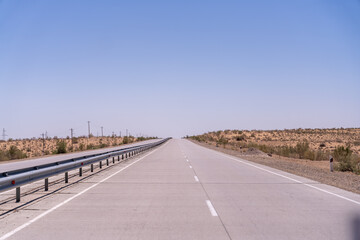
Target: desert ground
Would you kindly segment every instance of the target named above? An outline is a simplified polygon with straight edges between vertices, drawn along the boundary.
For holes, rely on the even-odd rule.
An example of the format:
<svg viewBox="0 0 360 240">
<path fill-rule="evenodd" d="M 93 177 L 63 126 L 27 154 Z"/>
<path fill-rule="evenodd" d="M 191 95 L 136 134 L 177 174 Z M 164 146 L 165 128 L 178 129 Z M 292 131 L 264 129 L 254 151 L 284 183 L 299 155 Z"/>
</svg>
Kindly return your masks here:
<svg viewBox="0 0 360 240">
<path fill-rule="evenodd" d="M 196 140 L 210 144 L 227 145 L 232 148 L 245 148 L 250 145 L 261 145 L 270 147 L 295 147 L 300 142 L 308 141 L 310 150 L 315 151 L 319 151 L 330 154 L 337 146 L 349 146 L 354 153 L 360 155 L 360 128 L 340 128 L 334 129 L 300 129 L 270 130 L 266 131 L 258 130 L 230 130 L 211 132 L 196 136 L 191 136 Z M 318 159 L 322 161 L 326 159 Z"/>
<path fill-rule="evenodd" d="M 47 155 L 68 152 L 72 152 L 81 151 L 114 146 L 118 146 L 124 144 L 150 139 L 141 137 L 137 138 L 132 136 L 126 137 L 107 136 L 105 137 L 89 137 L 59 138 L 49 138 L 41 139 L 43 138 L 22 139 L 14 140 L 10 139 L 7 141 L 0 141 L 0 161 L 14 160 L 21 158 L 32 158 Z M 58 152 L 60 146 L 62 152 Z"/>
</svg>

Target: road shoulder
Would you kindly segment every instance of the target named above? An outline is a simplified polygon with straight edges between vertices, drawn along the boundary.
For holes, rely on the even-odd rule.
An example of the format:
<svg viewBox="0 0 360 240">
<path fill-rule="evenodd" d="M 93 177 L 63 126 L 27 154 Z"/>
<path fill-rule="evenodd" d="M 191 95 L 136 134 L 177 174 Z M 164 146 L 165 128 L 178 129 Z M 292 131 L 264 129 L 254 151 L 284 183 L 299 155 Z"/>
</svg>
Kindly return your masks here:
<svg viewBox="0 0 360 240">
<path fill-rule="evenodd" d="M 303 177 L 325 184 L 340 188 L 349 191 L 360 194 L 360 176 L 347 172 L 330 172 L 328 169 L 324 168 L 322 163 L 314 161 L 298 159 L 294 159 L 275 156 L 271 157 L 267 156 L 264 154 L 248 154 L 238 151 L 230 149 L 226 149 L 222 147 L 217 147 L 213 145 L 201 142 L 194 141 L 189 139 L 189 141 L 204 147 L 220 152 L 237 157 L 253 162 L 274 168 L 280 170 Z"/>
</svg>

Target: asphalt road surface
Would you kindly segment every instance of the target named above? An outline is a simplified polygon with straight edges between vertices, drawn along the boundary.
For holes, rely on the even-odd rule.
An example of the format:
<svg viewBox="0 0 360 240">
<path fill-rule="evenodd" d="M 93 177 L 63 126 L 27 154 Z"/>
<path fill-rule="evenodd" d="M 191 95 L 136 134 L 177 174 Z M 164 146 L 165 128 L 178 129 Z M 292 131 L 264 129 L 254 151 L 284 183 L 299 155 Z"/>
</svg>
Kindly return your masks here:
<svg viewBox="0 0 360 240">
<path fill-rule="evenodd" d="M 170 140 L 165 144 L 113 168 L 71 188 L 21 210 L 5 218 L 0 220 L 0 239 L 184 239 L 298 239 L 352 239 L 360 239 L 360 195 L 352 193 L 287 173 L 207 149 L 185 140 Z"/>
</svg>

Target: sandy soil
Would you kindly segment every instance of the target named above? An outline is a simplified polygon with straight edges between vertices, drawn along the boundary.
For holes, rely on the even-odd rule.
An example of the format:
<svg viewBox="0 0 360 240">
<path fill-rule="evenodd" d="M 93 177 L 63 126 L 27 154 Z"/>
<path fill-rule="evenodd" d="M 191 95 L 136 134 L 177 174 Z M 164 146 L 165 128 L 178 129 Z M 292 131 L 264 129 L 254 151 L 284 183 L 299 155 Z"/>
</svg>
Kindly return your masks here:
<svg viewBox="0 0 360 240">
<path fill-rule="evenodd" d="M 213 132 L 209 132 L 198 136 L 202 137 L 205 142 L 216 142 L 222 139 L 226 139 L 229 144 L 240 145 L 238 144 L 253 142 L 251 143 L 261 144 L 269 146 L 291 146 L 293 147 L 298 143 L 305 140 L 309 142 L 310 149 L 315 151 L 320 150 L 324 152 L 331 152 L 338 146 L 350 146 L 354 153 L 360 155 L 360 128 L 335 128 L 333 129 L 297 129 L 275 130 L 269 130 L 265 131 L 261 130 L 229 130 Z M 242 138 L 237 140 L 238 137 Z"/>
<path fill-rule="evenodd" d="M 123 145 L 123 137 L 93 137 L 89 138 L 85 137 L 77 137 L 72 139 L 68 138 L 49 138 L 44 140 L 38 138 L 28 139 L 14 140 L 4 141 L 0 141 L 0 150 L 4 151 L 9 150 L 11 146 L 15 146 L 24 153 L 26 154 L 27 158 L 31 158 L 38 157 L 46 155 L 51 155 L 57 148 L 57 143 L 60 141 L 66 141 L 66 152 L 74 152 L 94 149 L 102 145 L 102 148 Z M 137 141 L 137 138 L 133 137 L 128 137 L 130 143 Z"/>
</svg>

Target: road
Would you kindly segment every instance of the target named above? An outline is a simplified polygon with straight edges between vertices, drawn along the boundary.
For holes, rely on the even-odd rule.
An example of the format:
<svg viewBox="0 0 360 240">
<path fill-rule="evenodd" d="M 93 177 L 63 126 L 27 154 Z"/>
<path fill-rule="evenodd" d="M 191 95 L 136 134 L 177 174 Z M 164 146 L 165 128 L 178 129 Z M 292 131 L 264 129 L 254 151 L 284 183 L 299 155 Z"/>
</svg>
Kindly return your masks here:
<svg viewBox="0 0 360 240">
<path fill-rule="evenodd" d="M 170 140 L 165 144 L 126 163 L 120 164 L 107 172 L 91 178 L 65 191 L 56 194 L 31 206 L 0 220 L 0 224 L 3 228 L 0 232 L 0 239 L 218 239 L 317 239 L 359 239 L 360 195 L 315 182 L 310 180 L 204 148 L 186 140 Z"/>
</svg>

